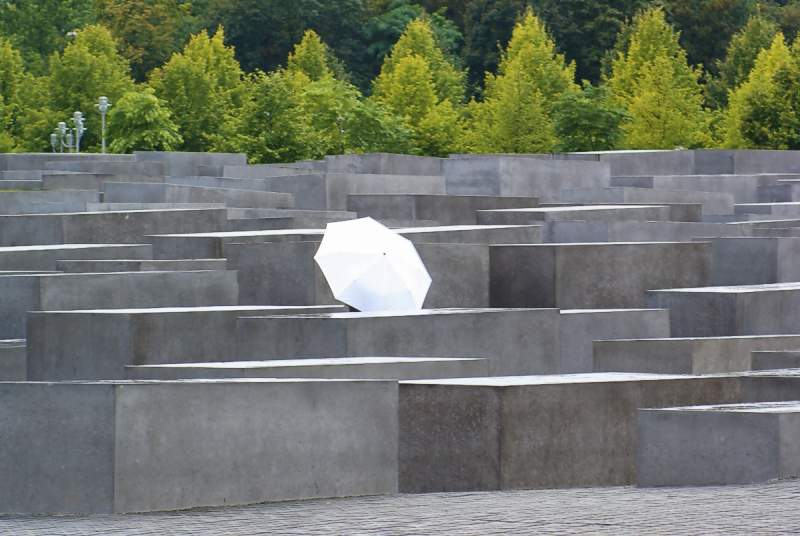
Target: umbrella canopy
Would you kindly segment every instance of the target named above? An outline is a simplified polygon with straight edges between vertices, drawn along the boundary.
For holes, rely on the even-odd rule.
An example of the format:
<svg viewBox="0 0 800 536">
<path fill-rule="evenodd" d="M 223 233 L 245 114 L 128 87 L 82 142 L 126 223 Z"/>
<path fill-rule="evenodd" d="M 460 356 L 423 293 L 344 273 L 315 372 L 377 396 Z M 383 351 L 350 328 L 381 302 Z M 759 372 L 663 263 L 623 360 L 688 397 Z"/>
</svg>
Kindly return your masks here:
<svg viewBox="0 0 800 536">
<path fill-rule="evenodd" d="M 362 218 L 328 224 L 321 244 L 314 258 L 325 276 L 335 298 L 361 311 L 376 311 L 391 310 L 396 311 L 421 309 L 431 283 L 430 276 L 412 243 L 408 240 L 371 218 Z"/>
</svg>

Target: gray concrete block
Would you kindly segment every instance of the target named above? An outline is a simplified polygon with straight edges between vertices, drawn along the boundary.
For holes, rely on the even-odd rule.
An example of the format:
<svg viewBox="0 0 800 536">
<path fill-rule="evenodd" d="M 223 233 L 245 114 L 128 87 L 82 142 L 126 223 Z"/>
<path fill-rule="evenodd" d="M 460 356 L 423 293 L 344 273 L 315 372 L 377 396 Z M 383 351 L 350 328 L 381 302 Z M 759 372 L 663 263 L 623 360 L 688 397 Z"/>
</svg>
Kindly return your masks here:
<svg viewBox="0 0 800 536">
<path fill-rule="evenodd" d="M 238 287 L 235 271 L 203 271 L 177 272 L 133 272 L 94 274 L 47 274 L 0 276 L 0 295 L 5 296 L 0 305 L 0 338 L 24 337 L 27 311 L 47 311 L 176 306 L 192 307 L 216 305 L 236 305 L 238 298 Z"/>
<path fill-rule="evenodd" d="M 738 238 L 701 238 L 700 240 L 710 242 L 712 251 L 712 270 L 711 285 L 718 286 L 764 284 L 796 281 L 800 280 L 800 238 L 740 237 Z"/>
<path fill-rule="evenodd" d="M 652 151 L 606 151 L 565 155 L 568 159 L 577 158 L 584 160 L 589 159 L 609 165 L 611 177 L 625 177 L 647 175 L 679 175 L 696 173 L 695 168 L 696 151 L 678 150 L 654 150 Z"/>
<path fill-rule="evenodd" d="M 673 336 L 680 337 L 712 337 L 742 335 L 785 334 L 800 333 L 800 283 L 779 283 L 777 284 L 730 286 L 654 290 L 648 291 L 648 307 L 669 308 Z"/>
<path fill-rule="evenodd" d="M 561 192 L 561 199 L 565 202 L 617 204 L 618 203 L 655 204 L 692 203 L 702 203 L 702 215 L 729 215 L 734 213 L 734 199 L 732 194 L 682 190 L 663 190 L 650 188 L 632 187 L 611 187 L 607 188 L 587 189 L 566 189 Z"/>
<path fill-rule="evenodd" d="M 790 350 L 788 351 L 752 351 L 751 356 L 752 361 L 751 370 L 772 370 L 800 368 L 800 350 Z M 800 342 L 799 340 L 797 348 L 800 348 Z"/>
<path fill-rule="evenodd" d="M 357 212 L 360 217 L 371 217 L 377 220 L 428 220 L 437 221 L 441 225 L 477 225 L 476 210 L 512 208 L 533 207 L 538 206 L 538 199 L 533 197 L 469 196 L 441 195 L 382 194 L 362 195 L 352 194 L 348 196 L 348 210 Z"/>
<path fill-rule="evenodd" d="M 287 193 L 202 187 L 162 183 L 111 182 L 104 185 L 104 201 L 111 203 L 216 203 L 232 207 L 255 208 L 269 208 L 288 209 L 294 207 L 294 200 L 292 195 Z"/>
<path fill-rule="evenodd" d="M 704 243 L 615 243 L 555 244 L 490 246 L 491 303 L 492 307 L 557 307 L 567 309 L 590 308 L 646 308 L 647 291 L 667 282 L 673 287 L 686 287 L 709 281 L 711 262 L 709 245 Z M 664 308 L 655 304 L 654 308 Z"/>
<path fill-rule="evenodd" d="M 594 371 L 599 372 L 625 372 L 683 374 L 710 374 L 746 371 L 753 369 L 751 353 L 755 351 L 772 350 L 782 350 L 800 348 L 800 335 L 760 335 L 751 336 L 688 338 L 661 338 L 618 340 L 598 340 L 593 343 Z"/>
<path fill-rule="evenodd" d="M 180 152 L 163 152 L 135 151 L 134 156 L 137 162 L 157 162 L 162 164 L 165 176 L 184 176 L 199 175 L 199 169 L 214 170 L 216 175 L 220 175 L 225 165 L 241 166 L 247 163 L 246 155 L 234 153 L 202 153 Z"/>
<path fill-rule="evenodd" d="M 0 340 L 0 381 L 25 381 L 27 376 L 26 353 L 26 341 L 23 339 L 9 339 L 4 340 Z"/>
<path fill-rule="evenodd" d="M 478 210 L 478 223 L 486 225 L 525 225 L 545 222 L 571 220 L 595 221 L 669 221 L 670 211 L 669 207 L 658 205 L 586 205 L 582 206 L 562 206 L 522 209 Z"/>
<path fill-rule="evenodd" d="M 0 190 L 5 190 L 38 191 L 42 189 L 42 183 L 41 179 L 31 180 L 22 180 L 0 179 Z"/>
<path fill-rule="evenodd" d="M 403 382 L 400 386 L 400 425 L 399 484 L 401 492 L 426 492 L 631 485 L 636 479 L 636 421 L 638 408 L 667 407 L 682 404 L 727 403 L 740 401 L 740 384 L 736 377 L 697 377 L 608 373 L 602 374 L 437 380 Z"/>
<path fill-rule="evenodd" d="M 585 373 L 594 371 L 593 356 L 593 342 L 597 340 L 629 338 L 649 338 L 670 337 L 669 312 L 665 310 L 645 309 L 614 309 L 600 310 L 580 309 L 578 310 L 562 310 L 560 322 L 560 373 Z"/>
<path fill-rule="evenodd" d="M 800 402 L 774 402 L 768 403 L 701 406 L 640 410 L 638 422 L 637 484 L 644 487 L 667 486 L 748 484 L 783 478 L 797 478 L 800 473 Z"/>
<path fill-rule="evenodd" d="M 58 260 L 93 259 L 101 260 L 120 259 L 131 259 L 139 260 L 152 258 L 152 246 L 148 244 L 56 244 L 52 245 L 0 247 L 0 271 L 55 271 Z"/>
<path fill-rule="evenodd" d="M 28 345 L 29 376 L 30 380 L 57 381 L 83 379 L 125 379 L 125 366 L 183 362 L 232 361 L 238 360 L 236 326 L 238 316 L 265 314 L 273 315 L 341 311 L 341 307 L 222 306 L 218 307 L 180 307 L 122 310 L 67 311 L 57 312 L 32 312 L 28 314 Z"/>
<path fill-rule="evenodd" d="M 67 260 L 57 261 L 56 266 L 57 271 L 69 273 L 93 273 L 116 272 L 152 271 L 190 271 L 213 270 L 227 270 L 227 259 L 188 259 L 178 260 L 120 259 L 118 260 Z"/>
<path fill-rule="evenodd" d="M 797 174 L 785 174 L 755 173 L 754 174 L 708 175 L 673 175 L 657 176 L 653 178 L 653 187 L 657 189 L 676 190 L 684 190 L 723 193 L 732 195 L 736 203 L 757 203 L 761 200 L 759 188 L 777 185 L 779 180 L 797 178 Z"/>
<path fill-rule="evenodd" d="M 525 310 L 503 309 L 439 309 L 398 314 L 382 313 L 335 313 L 322 315 L 240 318 L 238 322 L 238 344 L 240 360 L 250 360 L 328 357 L 395 356 L 423 357 L 435 355 L 446 355 L 450 357 L 491 357 L 491 374 L 555 373 L 559 367 L 559 311 L 552 309 Z"/>
<path fill-rule="evenodd" d="M 690 241 L 699 237 L 751 237 L 757 231 L 752 225 L 737 223 L 710 223 L 661 221 L 651 222 L 629 221 L 551 221 L 544 224 L 544 241 L 554 243 L 617 242 L 673 242 Z"/>
<path fill-rule="evenodd" d="M 131 382 L 69 383 L 0 383 L 0 424 L 4 431 L 4 447 L 0 452 L 0 511 L 7 513 L 72 513 L 95 514 L 184 509 L 205 506 L 225 506 L 270 501 L 394 493 L 397 488 L 397 384 L 393 382 L 254 380 L 241 381 Z"/>
<path fill-rule="evenodd" d="M 431 357 L 417 358 L 395 357 L 361 357 L 258 361 L 195 363 L 126 366 L 126 374 L 129 379 L 175 380 L 182 379 L 263 378 L 315 378 L 338 379 L 392 379 L 399 380 L 487 376 L 489 371 L 488 360 L 483 358 L 445 358 Z"/>
<path fill-rule="evenodd" d="M 154 210 L 30 215 L 0 216 L 0 245 L 10 246 L 57 244 L 85 244 L 140 243 L 146 235 L 189 232 L 208 232 L 219 231 L 225 227 L 227 219 L 225 209 L 178 209 L 174 210 Z M 205 256 L 197 258 L 209 258 Z"/>
<path fill-rule="evenodd" d="M 558 202 L 561 189 L 605 187 L 609 185 L 610 169 L 607 163 L 578 161 L 556 160 L 541 157 L 498 155 L 460 155 L 443 161 L 443 173 L 446 180 L 446 193 L 453 195 L 528 196 L 538 197 L 542 202 Z"/>
<path fill-rule="evenodd" d="M 58 161 L 64 162 L 77 161 L 125 161 L 132 162 L 137 159 L 132 155 L 118 155 L 83 153 L 78 154 L 70 153 L 49 153 L 7 153 L 0 155 L 0 168 L 4 171 L 37 170 L 41 170 L 46 169 L 46 163 Z"/>
<path fill-rule="evenodd" d="M 2 191 L 5 184 L 0 181 L 0 215 L 55 213 L 64 212 L 78 212 L 85 211 L 88 203 L 99 201 L 99 193 L 91 191 L 72 190 L 56 192 L 48 191 Z"/>
<path fill-rule="evenodd" d="M 331 155 L 325 157 L 324 162 L 325 171 L 336 172 L 365 174 L 410 175 L 442 175 L 442 164 L 447 161 L 442 158 L 384 153 L 371 153 L 365 154 Z"/>
<path fill-rule="evenodd" d="M 81 190 L 88 190 L 96 192 L 102 192 L 105 184 L 115 182 L 129 182 L 133 181 L 142 182 L 150 182 L 155 183 L 164 182 L 164 177 L 158 176 L 119 175 L 103 173 L 93 173 L 62 171 L 42 171 L 42 189 L 50 191 Z"/>
<path fill-rule="evenodd" d="M 166 169 L 163 163 L 159 162 L 129 161 L 91 160 L 87 161 L 50 161 L 45 163 L 44 169 L 49 170 L 67 171 L 83 173 L 101 174 L 130 176 L 164 177 Z"/>
</svg>

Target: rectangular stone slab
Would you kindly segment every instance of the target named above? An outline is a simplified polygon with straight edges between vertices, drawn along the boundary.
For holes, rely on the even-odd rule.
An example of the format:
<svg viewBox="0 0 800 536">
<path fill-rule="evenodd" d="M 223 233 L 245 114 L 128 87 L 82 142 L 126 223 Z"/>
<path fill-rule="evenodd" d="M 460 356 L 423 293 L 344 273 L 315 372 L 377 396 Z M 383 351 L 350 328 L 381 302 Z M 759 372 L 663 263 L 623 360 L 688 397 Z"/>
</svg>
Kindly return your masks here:
<svg viewBox="0 0 800 536">
<path fill-rule="evenodd" d="M 670 308 L 672 332 L 675 337 L 702 337 L 800 333 L 800 282 L 772 284 L 652 290 L 648 292 L 647 302 L 649 307 Z"/>
<path fill-rule="evenodd" d="M 416 381 L 400 383 L 400 492 L 429 492 L 631 485 L 635 482 L 636 428 L 637 409 L 674 406 L 677 400 L 682 404 L 727 403 L 740 401 L 740 385 L 737 377 L 699 377 L 609 373 L 591 374 Z"/>
<path fill-rule="evenodd" d="M 668 486 L 748 484 L 783 478 L 795 478 L 800 476 L 800 402 L 780 402 L 683 407 L 640 410 L 638 420 L 637 485 L 645 487 Z"/>
<path fill-rule="evenodd" d="M 129 379 L 146 379 L 165 380 L 210 378 L 310 378 L 345 379 L 394 379 L 398 380 L 488 376 L 488 360 L 483 358 L 393 357 L 360 357 L 356 358 L 333 358 L 257 361 L 192 363 L 126 366 L 126 374 Z"/>
<path fill-rule="evenodd" d="M 675 288 L 696 286 L 697 282 L 709 282 L 711 265 L 710 246 L 705 243 L 679 243 L 647 242 L 643 243 L 604 243 L 517 245 L 498 245 L 490 247 L 490 302 L 493 307 L 556 307 L 567 309 L 641 308 L 645 307 L 664 308 L 659 305 L 647 306 L 647 290 L 662 287 L 664 282 Z"/>
<path fill-rule="evenodd" d="M 0 456 L 0 513 L 99 514 L 183 509 L 206 506 L 224 506 L 272 501 L 394 493 L 397 488 L 397 382 L 269 380 L 238 380 L 163 382 L 33 383 L 0 383 L 0 423 L 4 438 Z"/>
<path fill-rule="evenodd" d="M 491 357 L 491 373 L 495 375 L 534 373 L 556 373 L 559 366 L 559 311 L 554 309 L 435 309 L 396 313 L 339 313 L 297 316 L 267 316 L 238 319 L 239 360 L 252 360 L 329 357 L 393 356 L 425 357 L 445 355 L 449 357 Z"/>
<path fill-rule="evenodd" d="M 0 270 L 4 271 L 15 270 L 40 270 L 49 271 L 56 270 L 57 261 L 62 260 L 87 259 L 152 259 L 152 246 L 147 244 L 55 244 L 53 245 L 0 247 Z"/>
<path fill-rule="evenodd" d="M 136 365 L 223 360 L 237 361 L 236 323 L 238 317 L 256 314 L 268 314 L 272 315 L 338 311 L 342 310 L 342 306 L 307 307 L 250 306 L 223 306 L 219 307 L 195 307 L 47 312 L 31 312 L 28 316 L 28 367 L 29 379 L 51 381 L 109 379 L 125 379 L 125 365 Z"/>
</svg>

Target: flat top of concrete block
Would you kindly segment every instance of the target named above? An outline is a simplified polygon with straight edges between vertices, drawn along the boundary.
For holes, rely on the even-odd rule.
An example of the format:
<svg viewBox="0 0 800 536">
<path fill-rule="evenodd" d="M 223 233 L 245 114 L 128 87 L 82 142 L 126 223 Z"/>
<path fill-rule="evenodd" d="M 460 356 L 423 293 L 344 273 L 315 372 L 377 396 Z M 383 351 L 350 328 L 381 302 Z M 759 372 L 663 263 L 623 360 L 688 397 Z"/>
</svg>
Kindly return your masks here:
<svg viewBox="0 0 800 536">
<path fill-rule="evenodd" d="M 668 206 L 656 203 L 657 204 L 636 205 L 632 204 L 596 205 L 578 205 L 551 207 L 514 208 L 508 209 L 497 209 L 481 210 L 477 212 L 517 212 L 552 213 L 570 211 L 588 211 L 607 210 L 630 209 L 661 207 Z"/>
<path fill-rule="evenodd" d="M 431 309 L 404 311 L 349 312 L 312 314 L 302 315 L 262 316 L 241 317 L 247 319 L 270 318 L 305 318 L 338 319 L 381 318 L 446 315 L 453 314 L 489 314 L 496 313 L 546 311 L 558 311 L 558 309 L 552 308 L 468 308 L 460 309 L 454 308 L 452 309 Z"/>
<path fill-rule="evenodd" d="M 668 311 L 668 309 L 648 308 L 642 308 L 638 309 L 582 309 L 560 310 L 561 314 L 600 314 L 607 313 L 611 314 L 616 313 L 624 313 L 647 312 L 663 312 Z"/>
<path fill-rule="evenodd" d="M 0 341 L 0 347 L 11 347 L 24 346 L 26 343 L 26 339 L 4 339 Z"/>
<path fill-rule="evenodd" d="M 752 354 L 765 355 L 778 356 L 776 355 L 791 356 L 800 356 L 800 350 L 796 349 L 787 349 L 785 350 L 755 350 L 750 353 Z"/>
<path fill-rule="evenodd" d="M 211 232 L 205 233 L 168 234 L 156 235 L 152 235 L 159 237 L 174 237 L 189 238 L 193 237 L 200 238 L 228 238 L 258 236 L 302 235 L 320 235 L 324 234 L 324 229 L 283 229 L 279 230 L 236 231 Z"/>
<path fill-rule="evenodd" d="M 6 278 L 17 277 L 22 278 L 26 277 L 49 278 L 59 278 L 63 277 L 70 278 L 74 278 L 91 276 L 96 277 L 122 275 L 130 275 L 136 277 L 154 277 L 160 274 L 181 274 L 194 273 L 217 272 L 222 272 L 228 270 L 169 270 L 165 271 L 134 271 L 112 272 L 72 272 L 68 273 L 62 272 L 47 272 L 17 273 L 0 276 Z"/>
<path fill-rule="evenodd" d="M 286 383 L 358 383 L 379 382 L 394 384 L 397 380 L 347 379 L 303 378 L 230 378 L 226 379 L 191 379 L 169 380 L 105 380 L 83 381 L 61 381 L 55 382 L 37 381 L 31 382 L 27 381 L 17 382 L 0 381 L 0 386 L 30 386 L 43 385 L 56 387 L 68 385 L 79 386 L 137 386 L 171 384 L 218 384 L 261 383 L 265 384 Z"/>
<path fill-rule="evenodd" d="M 76 212 L 53 213 L 33 214 L 3 215 L 1 217 L 18 218 L 34 216 L 72 216 L 93 215 L 116 214 L 145 213 L 176 212 L 201 212 L 227 210 L 223 207 L 218 208 L 172 208 L 150 209 L 119 210 L 115 211 L 98 211 Z"/>
<path fill-rule="evenodd" d="M 672 293 L 698 293 L 721 294 L 737 294 L 761 292 L 786 291 L 800 290 L 800 282 L 790 282 L 788 283 L 781 283 L 754 285 L 728 286 L 706 287 L 651 290 L 647 292 Z"/>
<path fill-rule="evenodd" d="M 209 262 L 221 264 L 228 260 L 225 258 L 208 258 L 196 259 L 193 258 L 189 259 L 70 259 L 60 260 L 57 262 L 70 263 L 99 264 L 106 263 L 110 264 L 117 263 L 144 263 L 163 264 L 184 263 L 188 262 L 207 263 Z"/>
<path fill-rule="evenodd" d="M 728 336 L 706 337 L 673 337 L 657 338 L 635 339 L 615 339 L 600 341 L 597 342 L 632 342 L 647 343 L 653 341 L 698 341 L 696 342 L 711 341 L 740 340 L 751 339 L 773 339 L 789 337 L 800 339 L 800 334 L 777 334 L 773 335 L 748 335 Z"/>
<path fill-rule="evenodd" d="M 701 376 L 642 373 L 604 372 L 602 373 L 594 373 L 551 375 L 521 376 L 464 378 L 405 381 L 401 383 L 413 384 L 500 387 L 535 385 L 568 384 L 583 383 L 608 383 L 646 381 L 654 381 L 672 379 L 698 378 Z"/>
<path fill-rule="evenodd" d="M 51 245 L 36 245 L 0 247 L 0 254 L 6 252 L 29 251 L 69 250 L 78 249 L 103 248 L 118 248 L 122 247 L 126 248 L 137 247 L 150 247 L 150 244 L 53 244 Z"/>
<path fill-rule="evenodd" d="M 484 361 L 486 358 L 453 358 L 431 357 L 344 357 L 342 358 L 323 358 L 301 359 L 253 361 L 213 362 L 179 363 L 129 366 L 129 368 L 151 368 L 158 369 L 181 368 L 208 369 L 253 369 L 287 367 L 330 366 L 353 365 L 388 364 L 402 363 L 459 362 Z"/>
<path fill-rule="evenodd" d="M 396 232 L 403 234 L 409 234 L 430 232 L 451 231 L 487 230 L 498 229 L 531 228 L 540 227 L 539 225 L 452 225 L 450 226 L 411 227 L 395 229 Z"/>
<path fill-rule="evenodd" d="M 738 203 L 734 206 L 739 207 L 759 207 L 782 206 L 800 206 L 800 202 L 767 202 L 763 203 Z"/>
<path fill-rule="evenodd" d="M 326 310 L 333 308 L 343 308 L 343 306 L 331 305 L 297 306 L 233 306 L 218 306 L 184 307 L 141 308 L 123 309 L 105 309 L 83 310 L 39 311 L 31 311 L 35 314 L 47 313 L 46 314 L 76 315 L 81 314 L 115 314 L 119 315 L 138 314 L 185 313 L 208 312 L 241 312 L 245 313 L 253 311 L 261 311 L 296 310 L 299 312 L 303 311 Z"/>
<path fill-rule="evenodd" d="M 657 246 L 667 246 L 697 244 L 705 243 L 701 241 L 694 241 L 690 242 L 682 241 L 674 241 L 670 242 L 662 241 L 648 241 L 646 242 L 585 242 L 563 243 L 518 244 L 493 244 L 489 247 L 538 247 L 542 248 L 553 247 L 565 248 L 570 247 L 606 247 L 629 246 L 640 246 L 644 245 Z M 668 223 L 666 222 L 648 222 L 651 223 Z M 673 223 L 684 223 L 682 222 L 670 222 Z"/>
<path fill-rule="evenodd" d="M 733 374 L 746 377 L 796 377 L 800 376 L 800 369 L 792 368 L 794 369 L 773 369 L 765 370 L 747 371 Z"/>
<path fill-rule="evenodd" d="M 787 401 L 783 402 L 768 402 L 737 404 L 712 405 L 646 409 L 640 411 L 657 412 L 709 412 L 732 413 L 800 413 L 800 401 Z"/>
</svg>

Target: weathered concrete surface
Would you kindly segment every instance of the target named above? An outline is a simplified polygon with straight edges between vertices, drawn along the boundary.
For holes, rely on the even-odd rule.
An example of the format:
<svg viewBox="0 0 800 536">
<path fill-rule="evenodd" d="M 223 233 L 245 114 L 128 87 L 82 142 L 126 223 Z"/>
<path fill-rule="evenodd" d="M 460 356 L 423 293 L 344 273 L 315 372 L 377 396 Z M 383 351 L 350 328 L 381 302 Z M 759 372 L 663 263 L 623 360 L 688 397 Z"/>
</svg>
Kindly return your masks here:
<svg viewBox="0 0 800 536">
<path fill-rule="evenodd" d="M 229 207 L 289 209 L 294 207 L 294 200 L 292 195 L 287 193 L 190 186 L 166 183 L 113 182 L 104 185 L 104 201 L 111 203 L 219 203 Z"/>
<path fill-rule="evenodd" d="M 800 238 L 741 237 L 743 238 L 701 238 L 700 240 L 710 242 L 712 253 L 712 270 L 711 285 L 720 286 L 763 284 L 800 281 Z"/>
<path fill-rule="evenodd" d="M 235 271 L 222 271 L 158 272 L 154 271 L 93 274 L 41 274 L 0 276 L 0 293 L 4 298 L 0 303 L 0 338 L 25 337 L 26 312 L 35 310 L 54 311 L 106 308 L 157 307 L 175 306 L 192 307 L 218 305 L 236 305 L 238 298 L 238 287 Z"/>
<path fill-rule="evenodd" d="M 561 192 L 561 200 L 564 202 L 616 204 L 621 203 L 648 204 L 701 203 L 703 215 L 730 215 L 734 213 L 734 198 L 732 194 L 682 190 L 665 190 L 649 188 L 625 187 L 609 187 L 607 188 L 583 189 L 566 189 Z"/>
<path fill-rule="evenodd" d="M 670 337 L 669 311 L 653 309 L 609 309 L 601 310 L 579 309 L 577 310 L 562 310 L 560 322 L 560 373 L 585 373 L 594 371 L 593 354 L 593 342 L 597 340 L 629 338 L 649 338 Z"/>
<path fill-rule="evenodd" d="M 386 153 L 371 153 L 367 154 L 331 155 L 324 157 L 324 169 L 329 172 L 339 172 L 365 174 L 428 175 L 442 175 L 442 164 L 448 160 L 440 158 Z"/>
<path fill-rule="evenodd" d="M 19 270 L 26 270 L 55 271 L 58 260 L 91 259 L 101 260 L 120 259 L 138 260 L 152 258 L 152 246 L 148 244 L 56 244 L 52 245 L 0 247 L 0 271 Z"/>
<path fill-rule="evenodd" d="M 227 259 L 185 259 L 181 260 L 117 259 L 115 260 L 67 260 L 57 261 L 56 270 L 67 273 L 92 273 L 146 271 L 190 271 L 213 270 L 226 270 Z"/>
<path fill-rule="evenodd" d="M 767 403 L 700 406 L 640 410 L 638 419 L 637 484 L 641 486 L 669 486 L 743 484 L 798 477 L 800 470 L 800 402 L 772 402 Z"/>
<path fill-rule="evenodd" d="M 540 207 L 536 208 L 522 209 L 478 210 L 478 223 L 486 225 L 525 225 L 553 221 L 577 220 L 586 221 L 666 221 L 670 219 L 670 208 L 662 205 L 586 205 L 579 206 Z"/>
<path fill-rule="evenodd" d="M 791 369 L 800 368 L 800 350 L 795 349 L 784 351 L 753 351 L 751 354 L 752 361 L 751 366 L 751 370 L 770 370 Z M 800 341 L 799 339 L 796 348 L 800 349 Z"/>
<path fill-rule="evenodd" d="M 538 206 L 538 199 L 534 197 L 470 196 L 394 194 L 373 194 L 369 195 L 349 194 L 348 199 L 348 210 L 357 212 L 360 217 L 372 217 L 378 220 L 428 220 L 437 221 L 441 225 L 477 225 L 477 210 L 530 207 Z"/>
<path fill-rule="evenodd" d="M 182 362 L 233 361 L 238 360 L 236 332 L 237 317 L 264 313 L 272 315 L 341 311 L 342 307 L 219 306 L 215 307 L 175 307 L 125 310 L 121 309 L 53 312 L 31 312 L 28 316 L 28 359 L 29 379 L 47 381 L 109 379 L 125 379 L 125 366 Z"/>
<path fill-rule="evenodd" d="M 539 157 L 498 155 L 458 156 L 443 160 L 443 173 L 446 180 L 446 193 L 454 195 L 532 196 L 538 197 L 543 202 L 558 202 L 561 189 L 596 187 L 605 187 L 609 185 L 610 169 L 607 163 L 555 160 Z"/>
<path fill-rule="evenodd" d="M 629 485 L 636 481 L 635 461 L 637 440 L 636 421 L 638 408 L 665 407 L 679 405 L 739 402 L 740 386 L 736 377 L 691 377 L 608 373 L 600 374 L 435 380 L 400 383 L 400 491 L 405 492 L 424 492 Z"/>
<path fill-rule="evenodd" d="M 395 382 L 266 380 L 181 381 L 177 382 L 0 383 L 0 425 L 4 431 L 4 447 L 0 452 L 0 511 L 7 513 L 106 513 L 180 509 L 284 500 L 393 493 L 397 491 L 397 386 Z"/>
<path fill-rule="evenodd" d="M 224 166 L 232 165 L 238 166 L 247 164 L 246 155 L 233 153 L 201 153 L 179 152 L 157 152 L 137 151 L 133 153 L 138 162 L 157 162 L 163 165 L 165 176 L 182 176 L 199 175 L 200 167 L 208 170 L 213 169 L 219 176 Z"/>
<path fill-rule="evenodd" d="M 443 355 L 450 357 L 489 357 L 492 375 L 558 372 L 559 363 L 559 311 L 554 309 L 440 309 L 397 314 L 383 313 L 339 313 L 300 316 L 240 318 L 238 322 L 239 359 L 248 360 L 329 357 L 395 356 L 421 357 Z"/>
<path fill-rule="evenodd" d="M 759 335 L 755 336 L 693 338 L 662 338 L 618 340 L 599 340 L 594 342 L 593 347 L 594 371 L 599 372 L 630 372 L 676 374 L 709 374 L 745 371 L 753 369 L 751 353 L 760 350 L 780 350 L 800 348 L 800 335 Z"/>
<path fill-rule="evenodd" d="M 0 181 L 0 214 L 5 215 L 53 213 L 85 211 L 88 203 L 99 201 L 99 193 L 91 191 L 77 190 L 53 192 L 49 191 L 1 191 L 12 186 Z"/>
<path fill-rule="evenodd" d="M 655 290 L 648 291 L 648 307 L 670 309 L 672 332 L 676 337 L 712 337 L 742 335 L 785 334 L 800 333 L 800 283 L 780 283 L 776 284 L 731 286 Z"/>
<path fill-rule="evenodd" d="M 8 339 L 4 340 L 0 340 L 0 381 L 25 381 L 27 376 L 26 367 L 26 341 L 23 339 Z"/>
<path fill-rule="evenodd" d="M 649 222 L 627 221 L 551 221 L 544 224 L 544 241 L 554 243 L 619 242 L 674 242 L 689 241 L 703 237 L 750 237 L 757 231 L 755 226 L 745 223 L 717 223 L 661 221 Z"/>
<path fill-rule="evenodd" d="M 121 243 L 142 243 L 143 238 L 148 235 L 189 232 L 212 232 L 224 229 L 227 221 L 225 209 L 175 209 L 173 210 L 156 210 L 28 215 L 0 216 L 0 245 L 7 246 L 58 244 L 98 244 Z"/>
<path fill-rule="evenodd" d="M 650 242 L 646 243 L 593 243 L 490 246 L 491 302 L 492 307 L 557 307 L 567 309 L 590 308 L 665 308 L 660 305 L 647 306 L 647 290 L 665 286 L 675 288 L 706 284 L 710 280 L 711 260 L 709 243 L 672 243 Z"/>
<path fill-rule="evenodd" d="M 442 358 L 432 357 L 416 358 L 394 357 L 359 357 L 355 358 L 336 358 L 258 361 L 197 363 L 128 366 L 125 373 L 129 379 L 174 380 L 181 379 L 260 378 L 303 378 L 408 380 L 416 379 L 488 376 L 488 360 L 483 358 Z"/>
</svg>

